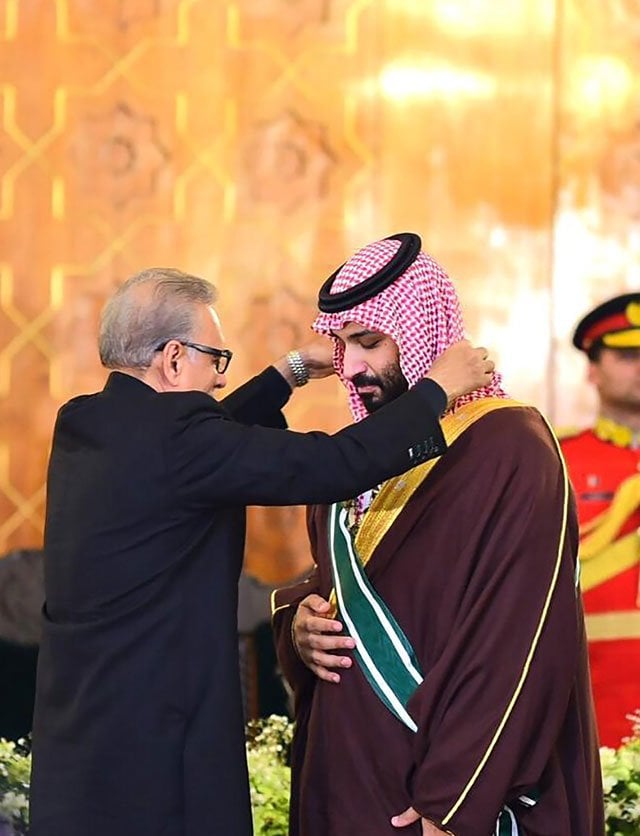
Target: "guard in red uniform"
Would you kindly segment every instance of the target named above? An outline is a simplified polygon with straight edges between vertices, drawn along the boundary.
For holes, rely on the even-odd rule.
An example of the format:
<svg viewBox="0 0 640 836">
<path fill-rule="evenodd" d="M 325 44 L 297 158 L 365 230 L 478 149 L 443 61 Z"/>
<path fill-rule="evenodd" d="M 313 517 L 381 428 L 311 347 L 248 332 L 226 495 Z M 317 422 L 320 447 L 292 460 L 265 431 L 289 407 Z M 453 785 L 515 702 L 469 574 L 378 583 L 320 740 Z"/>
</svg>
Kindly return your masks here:
<svg viewBox="0 0 640 836">
<path fill-rule="evenodd" d="M 592 681 L 601 744 L 616 747 L 631 730 L 628 714 L 640 708 L 640 293 L 630 293 L 608 300 L 587 314 L 578 324 L 573 339 L 573 346 L 586 353 L 589 361 L 588 380 L 597 388 L 600 404 L 599 415 L 594 427 L 562 438 L 561 443 L 577 498 L 581 533 L 581 579 L 587 623 Z"/>
</svg>

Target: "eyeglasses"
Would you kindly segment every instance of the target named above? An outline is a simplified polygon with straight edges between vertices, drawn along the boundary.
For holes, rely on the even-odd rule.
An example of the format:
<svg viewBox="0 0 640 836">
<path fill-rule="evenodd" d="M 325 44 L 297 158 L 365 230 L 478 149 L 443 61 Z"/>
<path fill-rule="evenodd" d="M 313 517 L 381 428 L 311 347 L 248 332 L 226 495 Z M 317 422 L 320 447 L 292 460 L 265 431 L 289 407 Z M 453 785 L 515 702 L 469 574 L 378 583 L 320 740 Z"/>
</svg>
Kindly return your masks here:
<svg viewBox="0 0 640 836">
<path fill-rule="evenodd" d="M 219 349 L 205 345 L 187 341 L 177 340 L 181 345 L 192 348 L 202 353 L 215 357 L 214 364 L 216 371 L 220 374 L 225 374 L 233 355 L 232 351 L 225 349 Z M 156 347 L 155 351 L 162 351 L 171 340 L 168 340 Z"/>
</svg>

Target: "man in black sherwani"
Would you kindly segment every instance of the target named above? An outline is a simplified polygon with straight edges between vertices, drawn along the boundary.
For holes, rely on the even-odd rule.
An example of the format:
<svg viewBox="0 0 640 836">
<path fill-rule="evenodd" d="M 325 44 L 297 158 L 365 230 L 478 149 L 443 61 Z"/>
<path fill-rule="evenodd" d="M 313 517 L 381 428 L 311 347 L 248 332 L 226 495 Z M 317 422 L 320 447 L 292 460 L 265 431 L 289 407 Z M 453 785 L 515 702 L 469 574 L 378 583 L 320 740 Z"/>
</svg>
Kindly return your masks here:
<svg viewBox="0 0 640 836">
<path fill-rule="evenodd" d="M 249 836 L 251 824 L 238 667 L 237 584 L 243 557 L 246 505 L 324 503 L 346 499 L 445 450 L 438 419 L 450 399 L 483 384 L 494 366 L 484 351 L 459 343 L 429 377 L 376 415 L 335 435 L 288 432 L 281 411 L 295 385 L 330 373 L 330 346 L 293 352 L 220 403 L 212 397 L 223 386 L 231 352 L 225 348 L 215 309 L 215 290 L 209 282 L 174 270 L 150 269 L 129 279 L 108 302 L 101 322 L 100 351 L 103 366 L 113 370 L 102 392 L 74 398 L 59 410 L 49 466 L 45 540 L 45 602 L 34 721 L 31 836 Z"/>
</svg>

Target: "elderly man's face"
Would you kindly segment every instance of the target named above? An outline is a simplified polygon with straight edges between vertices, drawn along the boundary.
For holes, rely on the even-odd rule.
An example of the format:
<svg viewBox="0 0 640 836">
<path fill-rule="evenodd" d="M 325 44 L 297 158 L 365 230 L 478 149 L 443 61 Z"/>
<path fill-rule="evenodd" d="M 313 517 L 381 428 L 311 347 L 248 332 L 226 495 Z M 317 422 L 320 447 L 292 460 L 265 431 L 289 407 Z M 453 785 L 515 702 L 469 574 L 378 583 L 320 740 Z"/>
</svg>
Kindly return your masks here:
<svg viewBox="0 0 640 836">
<path fill-rule="evenodd" d="M 396 343 L 388 336 L 380 332 L 373 331 L 355 322 L 349 322 L 343 329 L 333 332 L 333 336 L 344 344 L 344 375 L 355 387 L 367 411 L 371 413 L 393 400 L 408 389 L 408 384 L 402 373 L 399 363 L 399 352 Z"/>
<path fill-rule="evenodd" d="M 216 390 L 226 387 L 226 375 L 218 372 L 219 359 L 198 349 L 183 345 L 182 349 L 184 353 L 181 359 L 180 371 L 180 391 L 200 391 L 213 395 Z M 198 305 L 195 320 L 195 327 L 190 342 L 205 347 L 224 349 L 226 345 L 221 330 L 220 321 L 214 308 L 203 305 Z"/>
</svg>

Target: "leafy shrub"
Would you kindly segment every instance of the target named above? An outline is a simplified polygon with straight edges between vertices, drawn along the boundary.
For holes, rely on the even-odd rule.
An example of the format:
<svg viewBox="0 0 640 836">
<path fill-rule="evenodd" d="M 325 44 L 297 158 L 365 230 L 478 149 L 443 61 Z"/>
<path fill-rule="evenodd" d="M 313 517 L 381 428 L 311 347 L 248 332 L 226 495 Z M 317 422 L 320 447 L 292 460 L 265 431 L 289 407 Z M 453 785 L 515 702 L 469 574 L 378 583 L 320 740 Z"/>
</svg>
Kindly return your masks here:
<svg viewBox="0 0 640 836">
<path fill-rule="evenodd" d="M 265 720 L 250 721 L 247 727 L 247 754 L 249 770 L 250 786 L 255 836 L 287 836 L 290 780 L 290 768 L 287 763 L 294 725 L 285 717 L 273 715 Z"/>
<path fill-rule="evenodd" d="M 28 800 L 30 776 L 30 754 L 28 745 L 26 741 L 21 741 L 14 743 L 0 738 L 0 836 L 8 829 L 6 825 L 11 825 L 15 834 L 26 834 L 28 830 Z"/>
<path fill-rule="evenodd" d="M 603 747 L 600 751 L 603 776 L 603 782 L 607 836 L 637 836 L 640 832 L 640 711 L 630 716 L 633 726 L 633 733 L 619 749 Z"/>
</svg>

